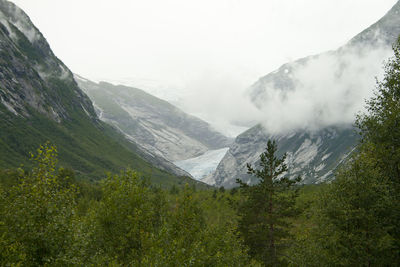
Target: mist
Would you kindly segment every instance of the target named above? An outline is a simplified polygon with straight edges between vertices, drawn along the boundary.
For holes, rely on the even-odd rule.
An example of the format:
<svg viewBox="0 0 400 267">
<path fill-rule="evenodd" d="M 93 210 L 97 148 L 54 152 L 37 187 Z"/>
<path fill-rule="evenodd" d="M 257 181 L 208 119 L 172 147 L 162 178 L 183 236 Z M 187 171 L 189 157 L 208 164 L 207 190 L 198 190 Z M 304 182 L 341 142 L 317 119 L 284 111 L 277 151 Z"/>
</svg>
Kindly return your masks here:
<svg viewBox="0 0 400 267">
<path fill-rule="evenodd" d="M 269 133 L 281 133 L 298 130 L 307 130 L 314 131 L 325 127 L 342 125 L 353 125 L 357 113 L 365 112 L 365 100 L 372 96 L 376 85 L 376 79 L 380 80 L 384 72 L 384 63 L 392 54 L 392 50 L 387 46 L 382 45 L 378 47 L 359 46 L 347 48 L 338 51 L 326 53 L 312 57 L 305 62 L 297 61 L 290 64 L 291 68 L 283 70 L 286 76 L 294 85 L 292 90 L 285 90 L 281 88 L 276 88 L 272 83 L 264 84 L 264 92 L 257 101 L 259 107 L 257 112 L 253 115 L 262 123 Z"/>
<path fill-rule="evenodd" d="M 299 83 L 294 91 L 287 94 L 287 99 L 281 99 L 278 88 L 271 88 L 270 95 L 262 109 L 256 108 L 246 94 L 246 90 L 259 78 L 277 68 L 285 62 L 338 47 L 382 17 L 397 0 L 326 0 L 316 1 L 312 0 L 248 1 L 232 0 L 214 1 L 210 0 L 198 1 L 177 0 L 169 1 L 152 0 L 146 1 L 105 0 L 69 1 L 37 0 L 11 0 L 27 12 L 34 24 L 38 27 L 50 44 L 53 51 L 73 72 L 94 81 L 109 81 L 115 84 L 120 83 L 143 89 L 156 96 L 169 101 L 189 113 L 208 121 L 218 130 L 230 136 L 234 136 L 257 123 L 262 122 L 272 131 L 279 131 L 287 128 L 318 127 L 340 121 L 329 114 L 335 109 L 344 109 L 346 123 L 352 121 L 356 112 L 363 106 L 363 99 L 368 97 L 374 86 L 374 77 L 380 73 L 383 56 L 375 55 L 367 56 L 364 63 L 374 64 L 374 69 L 357 71 L 362 65 L 350 63 L 349 72 L 362 82 L 363 89 L 350 89 L 356 91 L 348 93 L 351 100 L 343 100 L 345 91 L 356 86 L 348 82 L 350 74 L 344 73 L 341 87 L 332 85 L 337 82 L 328 70 L 320 70 L 320 65 L 330 64 L 335 68 L 335 58 L 323 57 L 291 74 Z M 319 106 L 327 106 L 327 93 L 340 100 L 335 106 L 330 104 L 328 110 L 320 110 Z"/>
</svg>

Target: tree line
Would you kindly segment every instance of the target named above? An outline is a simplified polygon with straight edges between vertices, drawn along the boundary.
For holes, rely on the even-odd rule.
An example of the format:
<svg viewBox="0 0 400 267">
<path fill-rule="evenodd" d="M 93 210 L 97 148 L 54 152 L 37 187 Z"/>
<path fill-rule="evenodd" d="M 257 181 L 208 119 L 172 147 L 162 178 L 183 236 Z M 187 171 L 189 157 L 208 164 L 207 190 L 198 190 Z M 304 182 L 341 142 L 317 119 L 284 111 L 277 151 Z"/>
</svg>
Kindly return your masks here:
<svg viewBox="0 0 400 267">
<path fill-rule="evenodd" d="M 95 184 L 75 179 L 73 171 L 57 167 L 57 148 L 49 144 L 42 145 L 31 158 L 35 167 L 28 171 L 21 169 L 0 171 L 0 266 L 400 266 L 400 38 L 394 46 L 394 56 L 386 63 L 384 79 L 377 84 L 374 96 L 366 102 L 367 112 L 356 117 L 356 124 L 361 137 L 361 141 L 346 163 L 337 170 L 335 181 L 319 185 L 299 185 L 301 177 L 291 180 L 284 176 L 287 171 L 284 154 L 281 158 L 276 155 L 277 145 L 273 140 L 269 141 L 265 152 L 260 155 L 259 166 L 247 165 L 248 173 L 258 178 L 258 184 L 248 185 L 238 180 L 239 187 L 231 190 L 198 190 L 194 188 L 174 186 L 168 189 L 149 184 L 134 171 L 128 170 L 119 174 L 108 174 L 106 178 Z"/>
</svg>

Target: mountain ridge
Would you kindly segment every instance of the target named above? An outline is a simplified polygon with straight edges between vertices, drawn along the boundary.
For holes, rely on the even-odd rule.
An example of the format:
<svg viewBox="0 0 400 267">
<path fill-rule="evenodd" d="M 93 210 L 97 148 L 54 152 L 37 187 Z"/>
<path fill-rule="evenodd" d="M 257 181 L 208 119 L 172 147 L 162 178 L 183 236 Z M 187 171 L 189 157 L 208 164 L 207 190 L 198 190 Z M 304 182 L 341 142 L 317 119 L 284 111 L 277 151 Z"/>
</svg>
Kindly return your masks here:
<svg viewBox="0 0 400 267">
<path fill-rule="evenodd" d="M 187 114 L 178 108 L 166 101 L 158 98 L 140 89 L 122 85 L 115 85 L 105 82 L 94 83 L 77 75 L 75 77 L 79 85 L 89 96 L 95 104 L 97 112 L 101 119 L 117 127 L 127 136 L 152 154 L 161 156 L 172 162 L 183 160 L 198 156 L 209 150 L 219 149 L 228 146 L 232 141 L 215 130 L 207 123 L 196 117 Z"/>
<path fill-rule="evenodd" d="M 287 162 L 293 173 L 288 173 L 292 178 L 299 174 L 303 176 L 303 183 L 317 183 L 333 179 L 335 170 L 353 150 L 357 143 L 358 137 L 351 125 L 355 118 L 354 103 L 350 102 L 352 97 L 358 97 L 356 87 L 361 85 L 351 81 L 347 84 L 341 81 L 351 76 L 351 71 L 356 70 L 362 72 L 361 79 L 367 77 L 371 80 L 370 89 L 374 86 L 372 73 L 382 69 L 381 63 L 386 57 L 386 50 L 391 52 L 391 46 L 396 40 L 400 33 L 400 0 L 386 13 L 385 16 L 354 37 L 347 43 L 338 49 L 303 58 L 284 64 L 274 71 L 260 78 L 249 88 L 248 93 L 255 106 L 262 111 L 269 104 L 272 99 L 286 103 L 298 86 L 307 86 L 306 82 L 299 80 L 298 73 L 315 62 L 314 69 L 320 69 L 324 57 L 330 59 L 331 65 L 324 66 L 327 71 L 331 71 L 329 78 L 334 82 L 332 87 L 327 89 L 326 80 L 321 83 L 310 83 L 312 89 L 307 98 L 315 97 L 314 93 L 318 90 L 333 90 L 340 89 L 344 95 L 338 105 L 329 107 L 328 103 L 317 103 L 313 108 L 307 119 L 317 123 L 313 125 L 303 125 L 299 123 L 299 119 L 295 121 L 297 128 L 284 130 L 293 134 L 289 139 L 288 134 L 271 134 L 272 130 L 268 128 L 271 122 L 259 124 L 238 136 L 218 166 L 216 171 L 207 179 L 218 186 L 234 187 L 236 178 L 240 178 L 252 184 L 251 176 L 247 175 L 246 163 L 257 164 L 259 157 L 266 145 L 268 138 L 277 139 L 279 153 L 288 152 Z M 361 66 L 350 64 L 358 64 L 351 62 L 369 55 L 373 54 L 374 65 L 370 66 L 370 62 L 360 62 Z M 308 151 L 311 161 L 305 164 L 301 156 Z M 312 137 L 313 133 L 319 135 L 321 142 Z M 330 132 L 335 132 L 332 139 L 328 137 Z M 351 115 L 351 120 L 345 120 L 346 115 Z M 327 97 L 323 95 L 326 101 L 334 101 Z M 336 120 L 332 120 L 335 114 L 339 115 Z M 278 108 L 286 108 L 283 106 L 278 104 Z M 318 62 L 322 57 L 322 61 Z"/>
<path fill-rule="evenodd" d="M 55 56 L 46 40 L 24 12 L 14 4 L 8 1 L 0 0 L 0 129 L 0 168 L 17 168 L 22 163 L 28 167 L 30 166 L 29 153 L 47 141 L 57 145 L 59 153 L 59 161 L 62 166 L 73 169 L 79 177 L 97 180 L 103 177 L 106 172 L 117 172 L 130 167 L 154 182 L 164 185 L 168 185 L 180 183 L 201 184 L 191 179 L 177 176 L 165 170 L 162 165 L 155 167 L 146 161 L 137 145 L 131 142 L 110 126 L 99 120 L 90 99 L 78 86 L 74 79 L 71 71 Z"/>
</svg>

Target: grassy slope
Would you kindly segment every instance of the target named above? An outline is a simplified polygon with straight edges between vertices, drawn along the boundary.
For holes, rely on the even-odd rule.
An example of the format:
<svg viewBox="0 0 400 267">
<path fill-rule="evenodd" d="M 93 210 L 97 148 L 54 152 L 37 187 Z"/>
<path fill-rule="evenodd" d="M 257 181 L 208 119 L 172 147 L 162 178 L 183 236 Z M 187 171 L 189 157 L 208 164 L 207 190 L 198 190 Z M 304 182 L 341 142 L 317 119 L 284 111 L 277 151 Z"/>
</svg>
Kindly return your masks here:
<svg viewBox="0 0 400 267">
<path fill-rule="evenodd" d="M 28 168 L 30 167 L 29 152 L 33 152 L 42 144 L 48 141 L 57 146 L 59 153 L 59 162 L 61 166 L 70 168 L 75 170 L 79 178 L 87 178 L 91 180 L 97 180 L 103 178 L 106 172 L 116 172 L 128 168 L 132 168 L 148 178 L 154 183 L 166 186 L 173 184 L 200 184 L 192 179 L 175 176 L 158 169 L 142 159 L 136 154 L 136 146 L 128 141 L 112 127 L 100 121 L 93 118 L 95 113 L 88 98 L 83 95 L 79 95 L 77 86 L 72 77 L 60 78 L 60 73 L 53 72 L 62 64 L 52 53 L 44 38 L 40 44 L 32 45 L 29 41 L 18 29 L 11 25 L 12 30 L 18 37 L 18 42 L 13 43 L 2 26 L 0 38 L 4 43 L 4 51 L 0 51 L 0 66 L 4 83 L 0 81 L 0 90 L 4 98 L 10 89 L 6 82 L 13 80 L 20 80 L 17 84 L 13 83 L 14 94 L 25 95 L 24 84 L 31 84 L 36 92 L 43 93 L 45 100 L 45 109 L 50 110 L 54 107 L 62 107 L 68 116 L 58 123 L 25 104 L 30 117 L 15 116 L 0 103 L 0 168 L 14 168 L 23 164 Z M 49 76 L 45 81 L 35 72 L 39 66 Z M 23 71 L 19 70 L 24 66 Z M 87 114 L 87 110 L 91 115 Z"/>
<path fill-rule="evenodd" d="M 101 122 L 94 122 L 78 113 L 73 115 L 72 119 L 59 124 L 33 111 L 30 118 L 17 117 L 6 110 L 4 106 L 0 104 L 0 110 L 1 114 L 0 121 L 0 168 L 12 168 L 17 167 L 22 163 L 30 168 L 29 157 L 29 152 L 33 152 L 39 145 L 49 141 L 58 147 L 60 164 L 62 166 L 71 168 L 77 171 L 78 177 L 86 177 L 92 180 L 102 179 L 106 172 L 118 172 L 126 168 L 132 168 L 148 178 L 154 183 L 165 185 L 170 185 L 175 183 L 180 184 L 187 182 L 194 183 L 194 180 L 174 176 L 168 173 L 162 171 L 150 165 L 134 153 L 135 147 L 111 127 Z"/>
</svg>

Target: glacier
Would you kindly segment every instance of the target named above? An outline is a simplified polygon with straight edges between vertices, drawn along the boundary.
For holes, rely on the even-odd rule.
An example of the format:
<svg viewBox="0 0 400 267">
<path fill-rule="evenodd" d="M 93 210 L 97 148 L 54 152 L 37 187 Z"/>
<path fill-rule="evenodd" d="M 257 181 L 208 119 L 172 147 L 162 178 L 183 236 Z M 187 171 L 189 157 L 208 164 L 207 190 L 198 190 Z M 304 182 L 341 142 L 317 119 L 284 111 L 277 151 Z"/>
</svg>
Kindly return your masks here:
<svg viewBox="0 0 400 267">
<path fill-rule="evenodd" d="M 201 181 L 209 175 L 215 171 L 218 165 L 229 149 L 229 146 L 224 148 L 215 150 L 210 150 L 201 155 L 200 156 L 184 160 L 174 162 L 175 165 L 189 173 L 197 180 Z"/>
</svg>

